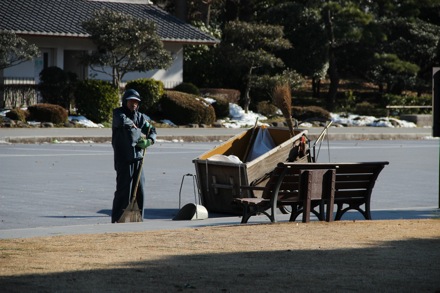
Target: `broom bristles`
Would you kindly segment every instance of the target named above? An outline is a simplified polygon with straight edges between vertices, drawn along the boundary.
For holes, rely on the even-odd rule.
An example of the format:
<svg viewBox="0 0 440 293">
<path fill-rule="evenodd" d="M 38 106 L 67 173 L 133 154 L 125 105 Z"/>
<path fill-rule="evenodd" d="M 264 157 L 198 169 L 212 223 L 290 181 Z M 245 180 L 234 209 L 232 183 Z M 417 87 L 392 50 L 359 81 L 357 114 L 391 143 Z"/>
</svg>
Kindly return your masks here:
<svg viewBox="0 0 440 293">
<path fill-rule="evenodd" d="M 140 211 L 141 210 L 125 210 L 123 214 L 118 221 L 118 223 L 122 223 L 137 222 L 142 222 L 142 217 Z"/>
<path fill-rule="evenodd" d="M 273 101 L 276 106 L 281 110 L 288 126 L 292 138 L 294 135 L 294 126 L 292 116 L 292 105 L 291 90 L 289 85 L 287 84 L 280 84 L 275 87 L 273 95 Z"/>
<path fill-rule="evenodd" d="M 142 215 L 137 203 L 132 201 L 126 209 L 125 208 L 122 215 L 120 218 L 117 222 L 120 223 L 139 222 L 142 222 Z"/>
</svg>

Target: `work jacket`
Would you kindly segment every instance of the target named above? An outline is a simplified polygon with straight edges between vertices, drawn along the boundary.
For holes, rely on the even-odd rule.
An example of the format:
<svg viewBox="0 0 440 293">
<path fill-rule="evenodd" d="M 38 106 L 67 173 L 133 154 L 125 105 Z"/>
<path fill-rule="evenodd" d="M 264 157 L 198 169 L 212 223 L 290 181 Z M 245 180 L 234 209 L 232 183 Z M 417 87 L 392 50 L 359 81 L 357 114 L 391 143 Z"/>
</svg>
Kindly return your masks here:
<svg viewBox="0 0 440 293">
<path fill-rule="evenodd" d="M 151 139 L 153 145 L 156 140 L 156 129 L 148 120 L 147 116 L 137 111 L 132 112 L 126 107 L 127 101 L 124 100 L 121 107 L 114 109 L 113 113 L 112 132 L 112 144 L 114 151 L 114 164 L 115 170 L 127 164 L 132 164 L 142 157 L 141 150 L 140 148 L 136 146 L 137 143 L 142 134 L 146 135 L 146 139 Z"/>
</svg>

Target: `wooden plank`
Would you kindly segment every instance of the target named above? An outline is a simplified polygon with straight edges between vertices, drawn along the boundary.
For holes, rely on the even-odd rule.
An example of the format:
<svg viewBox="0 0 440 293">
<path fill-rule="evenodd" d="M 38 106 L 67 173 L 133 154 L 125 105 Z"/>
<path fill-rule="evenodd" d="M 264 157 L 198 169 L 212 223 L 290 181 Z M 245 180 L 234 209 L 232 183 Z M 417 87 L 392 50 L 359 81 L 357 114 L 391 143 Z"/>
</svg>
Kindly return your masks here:
<svg viewBox="0 0 440 293">
<path fill-rule="evenodd" d="M 338 199 L 346 198 L 344 199 L 355 198 L 364 198 L 368 196 L 368 193 L 366 193 L 366 190 L 340 190 L 336 189 L 335 192 L 335 198 L 340 198 Z"/>
</svg>

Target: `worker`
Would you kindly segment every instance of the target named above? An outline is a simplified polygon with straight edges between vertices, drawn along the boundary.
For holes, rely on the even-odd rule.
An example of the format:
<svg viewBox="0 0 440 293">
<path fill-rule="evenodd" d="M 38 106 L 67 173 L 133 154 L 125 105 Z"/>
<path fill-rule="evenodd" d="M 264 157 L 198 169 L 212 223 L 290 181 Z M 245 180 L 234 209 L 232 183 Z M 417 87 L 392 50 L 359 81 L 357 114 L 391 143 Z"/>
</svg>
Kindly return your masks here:
<svg viewBox="0 0 440 293">
<path fill-rule="evenodd" d="M 154 144 L 156 140 L 156 129 L 148 120 L 148 116 L 138 111 L 139 105 L 141 98 L 138 92 L 132 89 L 127 89 L 122 96 L 122 106 L 113 110 L 112 133 L 112 145 L 114 152 L 114 167 L 116 171 L 116 190 L 114 194 L 111 222 L 116 224 L 127 207 L 132 196 L 133 190 L 136 184 L 137 172 L 142 160 L 142 150 Z M 136 199 L 141 215 L 141 219 L 143 219 L 144 191 L 144 174 L 142 168 L 140 175 L 141 176 L 136 194 Z"/>
</svg>

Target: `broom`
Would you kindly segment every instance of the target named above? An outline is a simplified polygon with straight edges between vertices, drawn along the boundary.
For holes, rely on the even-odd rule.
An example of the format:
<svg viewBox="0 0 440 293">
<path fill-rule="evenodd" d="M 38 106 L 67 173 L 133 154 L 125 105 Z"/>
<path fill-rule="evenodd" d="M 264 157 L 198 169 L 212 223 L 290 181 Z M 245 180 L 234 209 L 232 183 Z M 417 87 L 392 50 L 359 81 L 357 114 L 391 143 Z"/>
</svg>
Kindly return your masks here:
<svg viewBox="0 0 440 293">
<path fill-rule="evenodd" d="M 142 222 L 143 218 L 142 217 L 142 212 L 139 208 L 138 204 L 136 200 L 138 187 L 140 182 L 140 178 L 142 173 L 142 170 L 146 152 L 146 147 L 144 150 L 143 148 L 142 158 L 138 170 L 138 172 L 134 189 L 133 188 L 131 199 L 127 207 L 118 221 L 118 223 L 135 222 Z M 148 138 L 151 128 L 149 128 L 147 134 L 146 133 L 146 138 Z"/>
<path fill-rule="evenodd" d="M 135 186 L 132 192 L 132 195 L 129 203 L 127 207 L 118 221 L 118 223 L 137 222 L 142 222 L 142 214 L 140 209 L 139 209 L 137 201 L 136 202 L 137 196 L 137 192 L 140 181 L 140 178 L 142 173 L 142 169 L 145 157 L 146 149 L 143 149 L 142 159 L 139 166 L 138 170 L 137 175 Z"/>
<path fill-rule="evenodd" d="M 286 83 L 284 84 L 280 84 L 275 87 L 273 94 L 273 101 L 276 106 L 280 109 L 285 119 L 289 129 L 291 137 L 295 136 L 294 135 L 294 125 L 292 117 L 292 102 L 291 91 L 290 86 Z"/>
</svg>

